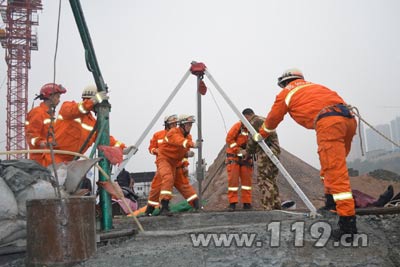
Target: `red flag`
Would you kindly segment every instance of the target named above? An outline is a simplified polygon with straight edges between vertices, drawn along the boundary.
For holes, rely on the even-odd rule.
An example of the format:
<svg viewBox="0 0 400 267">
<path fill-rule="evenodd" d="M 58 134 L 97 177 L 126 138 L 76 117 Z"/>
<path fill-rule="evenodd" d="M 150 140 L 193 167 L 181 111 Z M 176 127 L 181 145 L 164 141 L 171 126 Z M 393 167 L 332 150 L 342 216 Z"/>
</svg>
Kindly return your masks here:
<svg viewBox="0 0 400 267">
<path fill-rule="evenodd" d="M 97 148 L 103 152 L 105 157 L 109 160 L 111 164 L 115 165 L 119 164 L 118 165 L 123 161 L 123 152 L 121 148 L 119 147 L 107 146 L 101 145 Z"/>
</svg>

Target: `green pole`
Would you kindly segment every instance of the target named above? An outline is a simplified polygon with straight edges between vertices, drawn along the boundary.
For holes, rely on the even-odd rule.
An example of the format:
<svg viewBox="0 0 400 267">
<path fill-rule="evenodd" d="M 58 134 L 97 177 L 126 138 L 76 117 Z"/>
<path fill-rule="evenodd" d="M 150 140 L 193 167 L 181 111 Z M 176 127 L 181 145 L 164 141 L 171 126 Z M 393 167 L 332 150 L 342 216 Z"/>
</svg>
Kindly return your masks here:
<svg viewBox="0 0 400 267">
<path fill-rule="evenodd" d="M 81 5 L 79 0 L 69 0 L 82 41 L 85 51 L 85 57 L 87 68 L 93 75 L 98 91 L 107 91 L 107 86 L 104 82 L 97 60 L 87 25 L 84 16 Z M 103 101 L 102 103 L 95 106 L 95 110 L 97 114 L 98 129 L 105 129 L 102 133 L 97 133 L 101 135 L 99 142 L 100 145 L 109 145 L 109 115 L 111 106 L 108 101 Z M 102 188 L 100 188 L 100 204 L 102 212 L 101 224 L 102 230 L 107 231 L 112 230 L 112 218 L 111 199 L 109 194 Z M 103 158 L 98 165 L 110 176 L 110 163 L 104 156 L 103 152 L 99 151 L 98 156 Z M 105 181 L 108 179 L 99 172 L 99 181 Z"/>
</svg>

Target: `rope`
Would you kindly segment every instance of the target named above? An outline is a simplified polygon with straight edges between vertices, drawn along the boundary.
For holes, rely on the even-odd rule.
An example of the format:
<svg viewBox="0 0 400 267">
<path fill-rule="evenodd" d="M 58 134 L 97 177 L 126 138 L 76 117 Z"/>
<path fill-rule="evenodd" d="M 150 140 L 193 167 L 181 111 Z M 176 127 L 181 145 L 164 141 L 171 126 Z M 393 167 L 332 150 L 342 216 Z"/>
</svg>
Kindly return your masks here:
<svg viewBox="0 0 400 267">
<path fill-rule="evenodd" d="M 56 41 L 55 51 L 53 63 L 53 83 L 55 83 L 56 75 L 56 61 L 58 49 L 59 33 L 60 23 L 61 5 L 61 0 L 59 0 L 58 18 L 57 24 Z"/>
<path fill-rule="evenodd" d="M 223 122 L 224 128 L 225 129 L 225 133 L 229 132 L 227 130 L 227 129 L 225 120 L 221 110 L 211 90 L 209 90 L 213 100 L 217 108 Z"/>
<path fill-rule="evenodd" d="M 358 108 L 350 105 L 346 105 L 349 109 L 349 110 L 353 111 L 353 113 L 357 118 L 358 116 L 359 121 L 361 121 L 363 122 L 373 130 L 386 140 L 396 146 L 400 148 L 400 145 L 389 138 L 382 133 L 369 123 L 363 119 L 359 113 L 359 112 Z M 361 138 L 360 128 L 359 127 L 360 139 L 360 145 L 362 145 Z M 360 126 L 360 123 L 359 124 Z M 362 147 L 361 148 L 362 150 Z"/>
</svg>

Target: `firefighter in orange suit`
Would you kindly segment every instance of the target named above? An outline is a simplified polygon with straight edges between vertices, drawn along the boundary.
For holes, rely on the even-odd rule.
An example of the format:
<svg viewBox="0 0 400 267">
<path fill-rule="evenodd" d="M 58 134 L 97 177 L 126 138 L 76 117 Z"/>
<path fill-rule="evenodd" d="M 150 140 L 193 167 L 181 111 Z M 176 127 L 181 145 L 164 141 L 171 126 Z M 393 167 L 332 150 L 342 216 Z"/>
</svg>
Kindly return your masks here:
<svg viewBox="0 0 400 267">
<path fill-rule="evenodd" d="M 157 171 L 161 177 L 162 182 L 160 194 L 161 206 L 160 215 L 165 215 L 169 216 L 172 215 L 169 209 L 169 202 L 172 197 L 172 191 L 175 181 L 177 166 L 185 157 L 191 148 L 197 148 L 197 144 L 193 142 L 190 133 L 192 125 L 195 121 L 194 115 L 181 115 L 179 119 L 179 126 L 168 131 L 164 139 L 164 142 L 159 145 L 156 163 L 157 167 Z"/>
<path fill-rule="evenodd" d="M 278 84 L 283 90 L 277 95 L 274 103 L 269 113 L 259 131 L 253 138 L 260 141 L 260 136 L 267 137 L 269 133 L 274 132 L 278 125 L 283 119 L 284 115 L 287 113 L 299 124 L 308 129 L 315 129 L 317 138 L 318 151 L 321 167 L 321 177 L 323 174 L 324 180 L 325 193 L 331 194 L 336 204 L 337 212 L 339 216 L 339 229 L 334 230 L 332 235 L 335 240 L 339 240 L 344 234 L 348 234 L 350 241 L 357 232 L 355 212 L 355 206 L 352 194 L 346 162 L 346 157 L 350 150 L 352 138 L 355 135 L 357 123 L 352 113 L 342 98 L 336 92 L 329 89 L 324 86 L 305 81 L 302 72 L 297 69 L 291 69 L 284 72 L 278 79 Z"/>
<path fill-rule="evenodd" d="M 97 137 L 97 132 L 96 130 L 88 141 L 87 140 L 96 123 L 96 118 L 92 113 L 93 109 L 96 104 L 108 99 L 105 91 L 97 92 L 97 89 L 95 85 L 90 85 L 85 87 L 82 93 L 82 101 L 78 103 L 74 101 L 65 101 L 62 105 L 60 109 L 55 128 L 57 145 L 57 149 L 68 151 L 77 152 L 84 154 L 87 150 L 95 141 Z M 73 155 L 61 154 L 56 154 L 55 159 L 56 163 L 73 161 L 74 157 Z M 122 150 L 126 148 L 125 144 L 115 139 L 114 137 L 110 136 L 110 145 L 120 147 Z M 82 148 L 82 147 L 86 141 L 86 145 Z"/>
<path fill-rule="evenodd" d="M 174 185 L 177 189 L 187 201 L 187 202 L 197 210 L 199 209 L 199 202 L 198 197 L 193 187 L 190 185 L 188 177 L 188 171 L 187 167 L 189 164 L 187 156 L 193 156 L 193 152 L 188 151 L 185 158 L 179 163 L 176 169 L 176 175 L 174 181 Z M 174 114 L 175 115 L 166 116 L 164 119 L 164 125 L 165 129 L 155 133 L 150 141 L 149 150 L 150 153 L 157 156 L 158 154 L 158 148 L 161 143 L 163 143 L 167 132 L 172 128 L 176 128 L 178 121 L 178 116 Z M 147 204 L 145 215 L 150 216 L 154 212 L 155 207 L 159 205 L 159 200 L 161 188 L 162 181 L 160 176 L 157 172 L 152 181 Z"/>
<path fill-rule="evenodd" d="M 48 83 L 41 88 L 40 93 L 35 99 L 39 99 L 44 101 L 40 105 L 32 109 L 27 115 L 25 123 L 25 132 L 26 140 L 30 149 L 47 149 L 49 145 L 48 142 L 54 142 L 52 135 L 48 137 L 51 118 L 55 116 L 54 111 L 55 107 L 60 103 L 60 95 L 66 93 L 66 89 L 61 85 L 52 83 Z M 34 160 L 46 168 L 51 163 L 49 154 L 43 153 L 30 153 L 29 155 L 30 159 Z"/>
<path fill-rule="evenodd" d="M 150 141 L 149 150 L 150 154 L 155 155 L 157 159 L 158 152 L 158 148 L 162 142 L 163 143 L 167 132 L 172 128 L 176 128 L 178 120 L 178 116 L 174 114 L 175 115 L 169 115 L 164 118 L 164 129 L 155 133 Z M 153 212 L 156 206 L 159 206 L 159 199 L 161 187 L 162 182 L 161 177 L 157 171 L 151 184 L 145 215 L 150 216 Z"/>
<path fill-rule="evenodd" d="M 241 189 L 241 198 L 243 205 L 243 209 L 251 209 L 252 197 L 252 185 L 253 163 L 251 157 L 247 156 L 246 149 L 247 142 L 249 137 L 249 133 L 246 127 L 239 121 L 232 126 L 226 137 L 226 158 L 228 181 L 228 189 L 229 211 L 234 211 L 238 202 L 239 180 L 240 177 Z"/>
</svg>

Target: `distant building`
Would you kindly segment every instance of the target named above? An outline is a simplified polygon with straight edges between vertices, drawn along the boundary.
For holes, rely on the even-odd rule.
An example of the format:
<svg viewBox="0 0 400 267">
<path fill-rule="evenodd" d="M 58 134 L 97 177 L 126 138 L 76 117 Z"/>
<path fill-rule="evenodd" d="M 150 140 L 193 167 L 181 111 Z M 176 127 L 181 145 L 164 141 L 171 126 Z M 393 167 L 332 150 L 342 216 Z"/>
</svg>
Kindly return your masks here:
<svg viewBox="0 0 400 267">
<path fill-rule="evenodd" d="M 391 151 L 392 149 L 392 144 L 377 133 L 373 130 L 372 129 L 368 129 L 366 130 L 367 150 L 369 152 L 373 152 L 371 151 L 378 150 Z M 387 137 L 391 139 L 391 133 L 389 124 L 383 124 L 379 125 L 373 127 L 377 130 Z"/>
<path fill-rule="evenodd" d="M 131 173 L 133 176 L 135 182 L 134 185 L 134 189 L 135 193 L 139 195 L 139 197 L 143 198 L 147 198 L 149 194 L 150 188 L 151 183 L 154 176 L 155 176 L 155 172 L 137 172 L 135 173 Z"/>
<path fill-rule="evenodd" d="M 353 161 L 356 159 L 361 159 L 363 154 L 362 153 L 363 150 L 364 154 L 365 154 L 366 148 L 366 140 L 364 130 L 364 126 L 362 123 L 360 126 L 361 131 L 359 133 L 359 129 L 357 126 L 357 132 L 352 141 L 351 148 L 350 152 L 347 158 L 348 161 Z M 361 147 L 360 143 L 362 142 L 362 150 L 361 152 Z M 361 140 L 360 138 L 361 136 Z"/>
<path fill-rule="evenodd" d="M 400 117 L 396 117 L 395 119 L 390 122 L 391 130 L 391 138 L 395 143 L 400 144 Z M 399 148 L 392 144 L 392 149 L 395 150 L 399 150 Z"/>
</svg>

